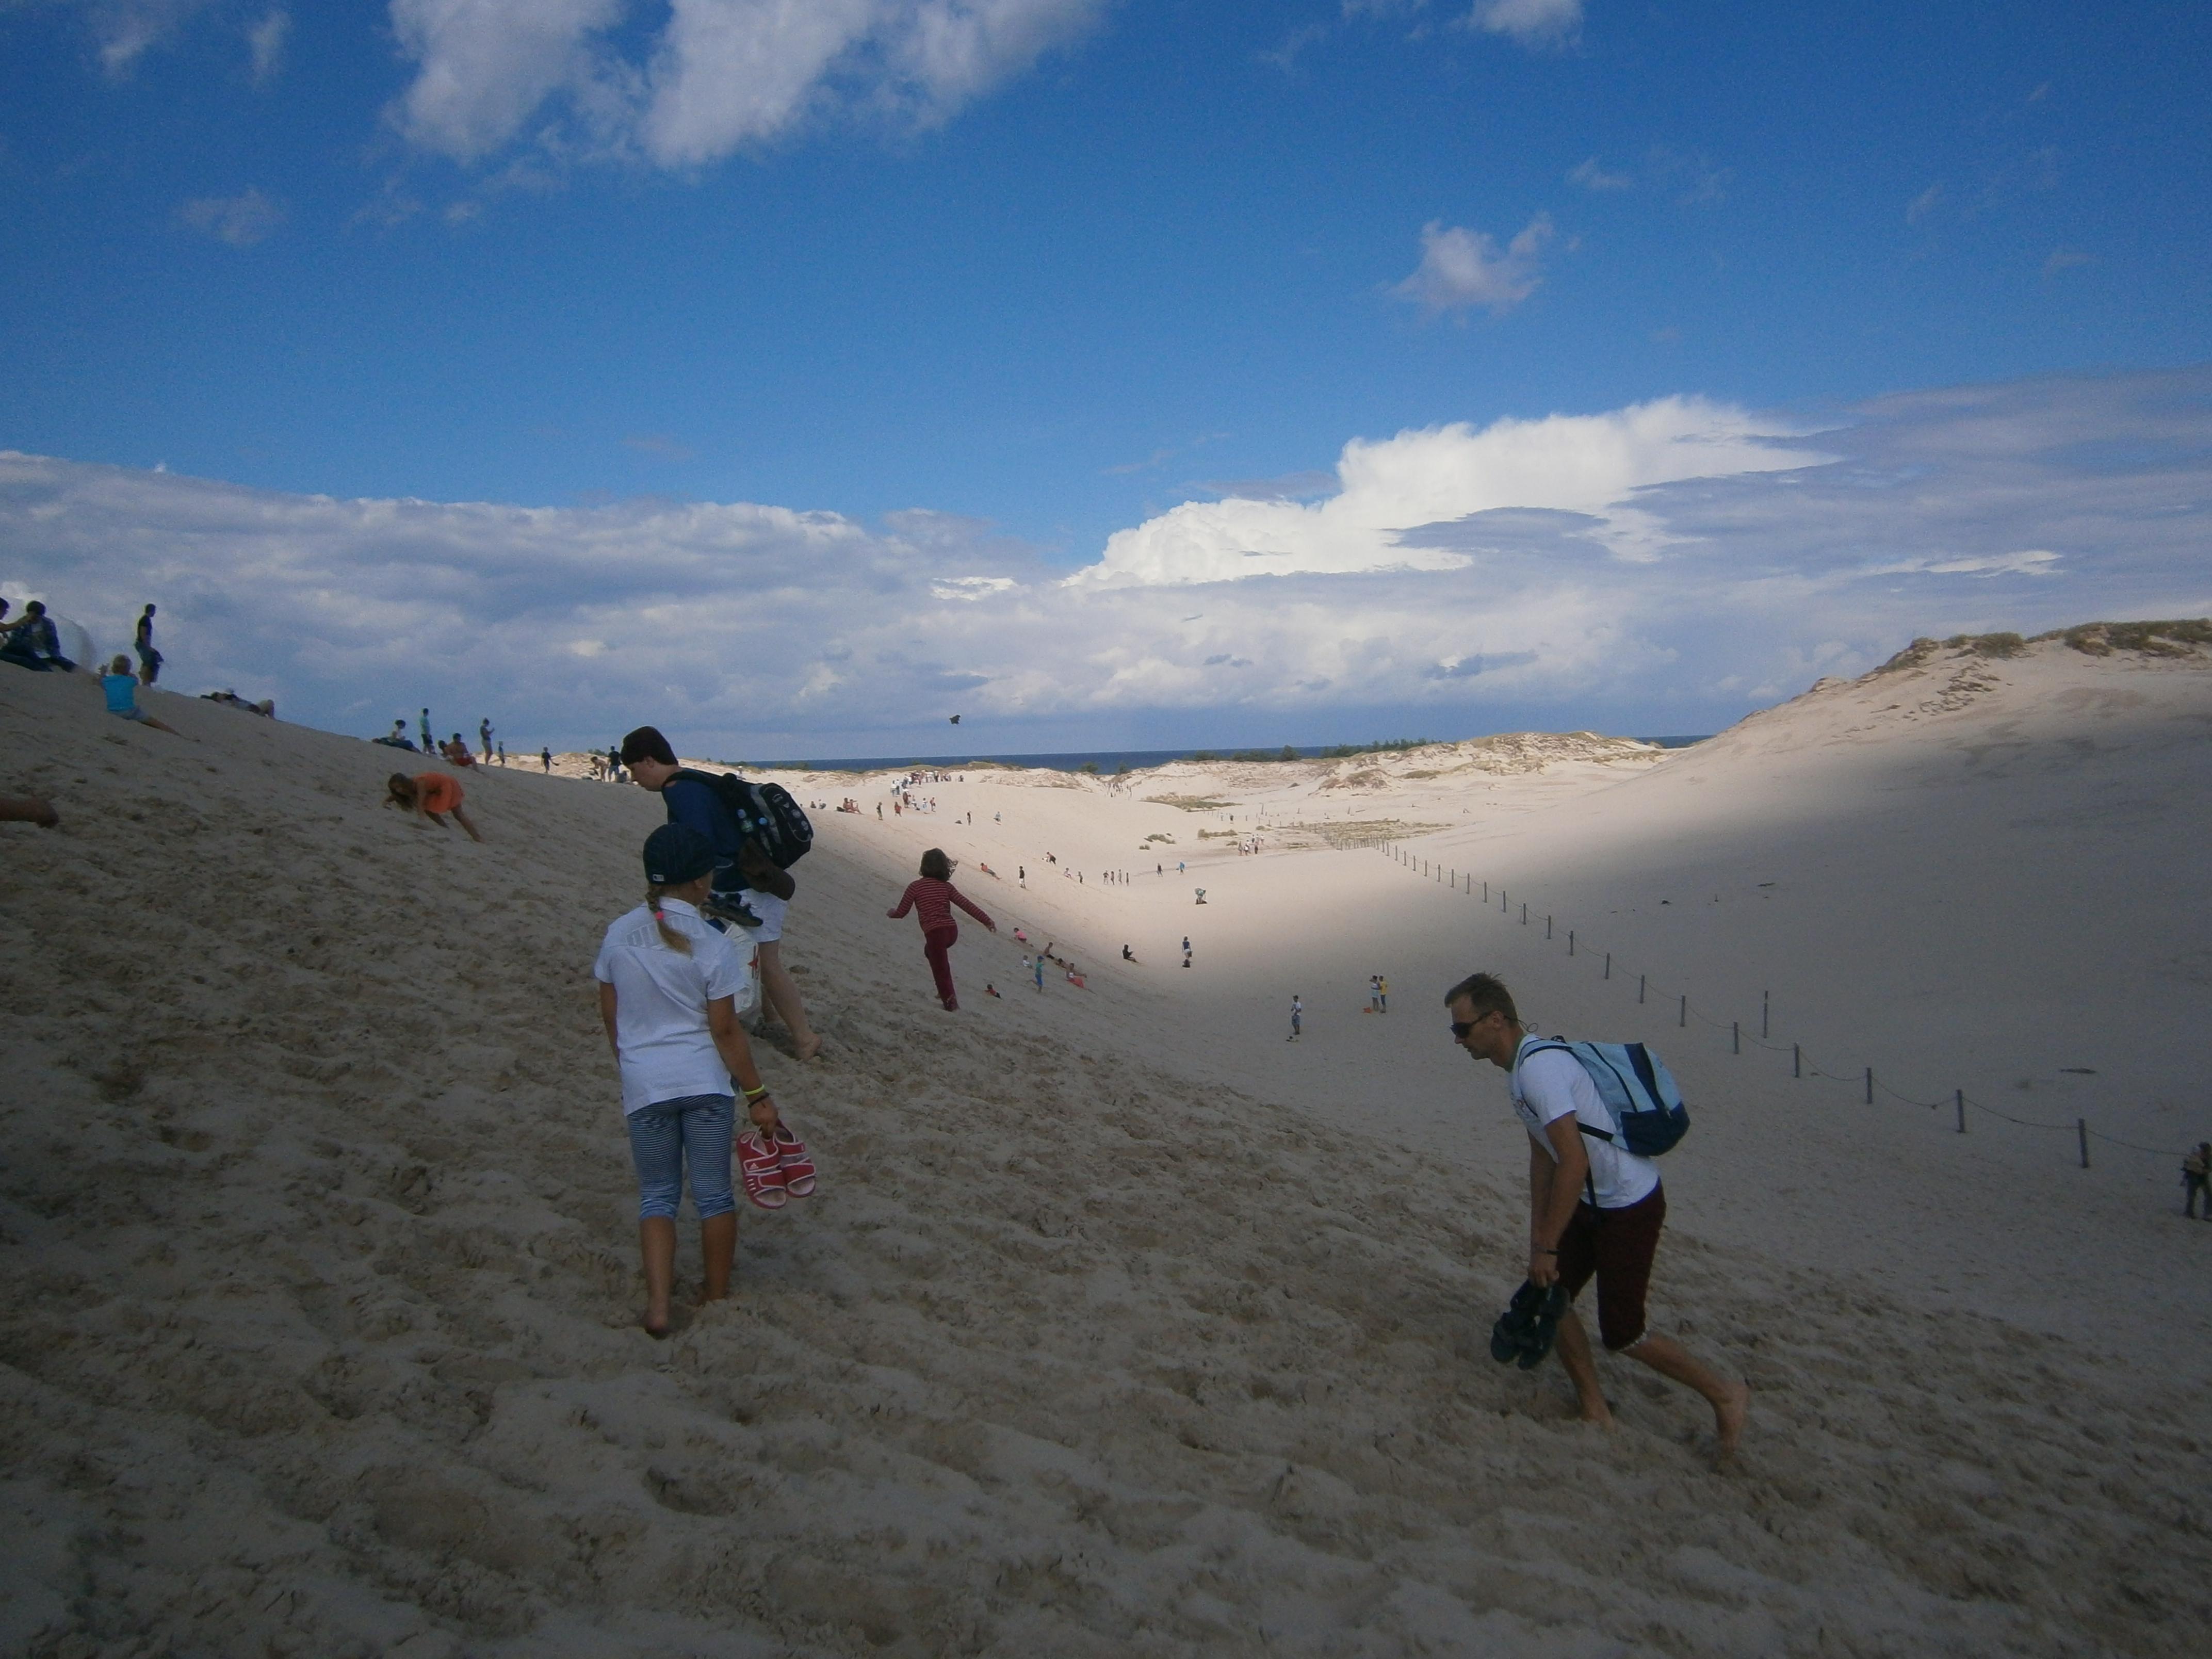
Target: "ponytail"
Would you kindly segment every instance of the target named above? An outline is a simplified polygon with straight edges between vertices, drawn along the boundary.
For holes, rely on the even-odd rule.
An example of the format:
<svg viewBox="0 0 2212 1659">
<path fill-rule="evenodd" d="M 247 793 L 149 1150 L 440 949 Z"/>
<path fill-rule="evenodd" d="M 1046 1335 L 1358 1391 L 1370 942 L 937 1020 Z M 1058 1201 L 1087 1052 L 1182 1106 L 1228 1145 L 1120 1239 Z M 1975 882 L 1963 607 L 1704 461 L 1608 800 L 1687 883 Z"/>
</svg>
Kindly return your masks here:
<svg viewBox="0 0 2212 1659">
<path fill-rule="evenodd" d="M 659 884 L 648 885 L 646 903 L 652 912 L 657 930 L 663 943 L 672 951 L 688 956 L 692 953 L 691 941 L 684 934 L 672 927 L 666 920 L 662 908 L 662 900 L 665 889 Z"/>
</svg>

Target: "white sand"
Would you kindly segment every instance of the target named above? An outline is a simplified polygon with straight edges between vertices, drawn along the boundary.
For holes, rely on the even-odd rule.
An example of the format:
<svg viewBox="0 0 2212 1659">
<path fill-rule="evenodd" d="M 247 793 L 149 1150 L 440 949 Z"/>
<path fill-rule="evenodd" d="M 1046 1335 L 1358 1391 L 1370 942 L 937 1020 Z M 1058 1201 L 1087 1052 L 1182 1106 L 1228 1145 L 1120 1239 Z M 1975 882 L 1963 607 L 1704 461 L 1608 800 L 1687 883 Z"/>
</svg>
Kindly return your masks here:
<svg viewBox="0 0 2212 1659">
<path fill-rule="evenodd" d="M 483 848 L 374 806 L 394 752 L 155 693 L 191 744 L 112 720 L 84 682 L 0 674 L 1 792 L 52 794 L 64 828 L 0 825 L 4 1455 L 0 1651 L 64 1654 L 2183 1653 L 2212 1611 L 2203 1484 L 2208 1227 L 2179 1220 L 2171 1160 L 2100 1144 L 2081 1171 L 2070 1135 L 1881 1103 L 1674 1021 L 1675 993 L 1715 1019 L 1773 1018 L 1824 1065 L 2162 1147 L 2212 1133 L 2197 1079 L 2204 1012 L 2208 663 L 2042 648 L 2010 662 L 1955 658 L 1814 693 L 1679 756 L 1567 738 L 1324 765 L 1170 769 L 1134 785 L 981 770 L 937 786 L 938 815 L 874 819 L 888 780 L 784 777 L 801 799 L 860 798 L 864 817 L 821 811 L 787 944 L 830 1050 L 806 1067 L 761 1044 L 764 1069 L 823 1164 L 820 1196 L 743 1226 L 738 1297 L 657 1346 L 639 1334 L 633 1188 L 586 970 L 600 927 L 636 896 L 635 846 L 660 814 L 643 793 L 512 770 L 468 776 Z M 1666 1167 L 1673 1205 L 1654 1317 L 1759 1390 L 1740 1468 L 1710 1473 L 1703 1408 L 1626 1362 L 1603 1361 L 1620 1431 L 1578 1427 L 1556 1366 L 1524 1376 L 1489 1361 L 1486 1327 L 1518 1275 L 1522 1152 L 1496 1074 L 1444 1041 L 1441 987 L 1480 964 L 1505 972 L 1544 1028 L 1654 1040 L 1685 1078 L 1698 1127 Z M 1018 945 L 963 928 L 960 1014 L 935 1008 L 914 925 L 881 915 L 929 844 L 962 858 L 963 889 L 1084 964 L 1089 990 L 1017 981 Z M 1509 918 L 1372 850 L 1295 850 L 1317 817 L 1423 825 L 1412 854 L 1505 884 Z M 1374 970 L 1392 978 L 1391 1015 L 1358 1012 Z M 1258 817 L 1267 851 L 1240 859 L 1224 838 Z M 1282 1041 L 1291 991 L 1308 1003 L 1307 1036 Z M 1143 793 L 1234 801 L 1191 811 Z"/>
</svg>

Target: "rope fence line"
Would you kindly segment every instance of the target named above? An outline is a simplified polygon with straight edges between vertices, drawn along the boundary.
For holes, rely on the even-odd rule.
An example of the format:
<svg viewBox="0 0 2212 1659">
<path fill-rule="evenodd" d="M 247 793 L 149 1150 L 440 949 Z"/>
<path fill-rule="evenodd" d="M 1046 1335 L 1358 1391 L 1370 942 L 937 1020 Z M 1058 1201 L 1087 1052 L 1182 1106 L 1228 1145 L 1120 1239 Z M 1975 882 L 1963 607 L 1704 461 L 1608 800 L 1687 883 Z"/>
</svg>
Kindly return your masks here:
<svg viewBox="0 0 2212 1659">
<path fill-rule="evenodd" d="M 1692 1006 L 1686 993 L 1676 993 L 1678 1028 L 1686 1029 L 1693 1012 L 1702 1025 L 1729 1033 L 1732 1054 L 1741 1054 L 1745 1042 L 1769 1053 L 1791 1054 L 1793 1080 L 1808 1079 L 1850 1084 L 1861 1089 L 1863 1103 L 1873 1105 L 1876 1090 L 1895 1102 L 1934 1111 L 1952 1106 L 1955 1115 L 1955 1133 L 1965 1134 L 1968 1109 L 2014 1126 L 2035 1130 L 2074 1132 L 2078 1140 L 2081 1168 L 2090 1168 L 2091 1140 L 2156 1157 L 2184 1158 L 2185 1152 L 2143 1145 L 2091 1128 L 2085 1116 L 2054 1122 L 2017 1117 L 1954 1089 L 1948 1097 L 1927 1101 L 1900 1092 L 1878 1079 L 1870 1065 L 1852 1074 L 1828 1072 L 1812 1061 L 1800 1043 L 1771 1041 L 1771 993 L 1762 991 L 1758 1037 L 1747 1034 L 1741 1019 L 1719 1020 Z M 1422 877 L 1472 897 L 1477 896 L 1477 878 L 1386 842 L 1376 843 L 1377 850 Z M 1495 889 L 1498 915 L 1510 918 L 1514 903 L 1503 886 Z M 1648 972 L 1637 972 L 1638 1005 L 1647 1004 L 1650 989 Z M 1618 962 L 1613 951 L 1606 951 L 1600 978 L 1611 981 Z M 1570 927 L 1564 937 L 1568 957 L 1578 954 L 1577 930 Z M 1546 941 L 1557 942 L 1554 915 L 1542 915 Z M 1534 919 L 1527 902 L 1519 904 L 1519 926 L 1533 926 Z M 1479 896 L 1486 908 L 1492 896 L 1492 884 L 1480 881 Z M 1621 963 L 1623 978 L 1629 970 Z"/>
</svg>

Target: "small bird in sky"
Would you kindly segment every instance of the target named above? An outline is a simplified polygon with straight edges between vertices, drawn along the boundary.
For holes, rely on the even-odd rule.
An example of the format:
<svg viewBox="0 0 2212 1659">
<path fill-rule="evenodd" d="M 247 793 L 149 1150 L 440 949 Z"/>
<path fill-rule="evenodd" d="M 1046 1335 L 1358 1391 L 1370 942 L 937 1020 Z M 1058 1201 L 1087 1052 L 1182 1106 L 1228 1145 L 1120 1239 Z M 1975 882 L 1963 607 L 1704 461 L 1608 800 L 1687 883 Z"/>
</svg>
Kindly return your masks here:
<svg viewBox="0 0 2212 1659">
<path fill-rule="evenodd" d="M 960 714 L 956 714 L 949 718 L 949 723 L 955 725 L 959 725 L 962 717 Z"/>
</svg>

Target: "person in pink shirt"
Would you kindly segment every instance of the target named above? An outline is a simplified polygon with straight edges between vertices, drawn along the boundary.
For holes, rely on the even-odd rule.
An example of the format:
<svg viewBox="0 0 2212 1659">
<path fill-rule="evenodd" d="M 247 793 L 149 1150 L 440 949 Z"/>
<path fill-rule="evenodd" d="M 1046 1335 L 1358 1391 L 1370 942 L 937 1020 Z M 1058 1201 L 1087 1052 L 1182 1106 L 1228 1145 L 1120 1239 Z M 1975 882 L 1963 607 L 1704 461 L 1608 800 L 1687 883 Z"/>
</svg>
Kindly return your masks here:
<svg viewBox="0 0 2212 1659">
<path fill-rule="evenodd" d="M 895 921 L 915 910 L 924 935 L 924 954 L 930 965 L 938 994 L 946 1011 L 957 1011 L 957 1003 L 947 953 L 959 935 L 951 911 L 955 904 L 995 933 L 995 922 L 951 884 L 952 863 L 939 848 L 926 850 L 921 860 L 919 878 L 907 886 L 897 906 L 886 914 Z"/>
</svg>

